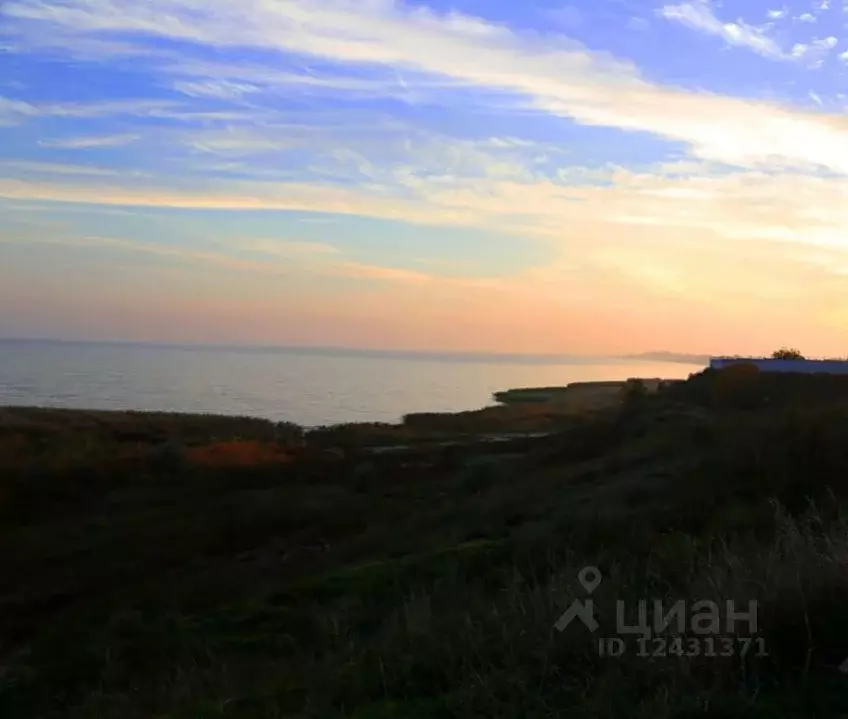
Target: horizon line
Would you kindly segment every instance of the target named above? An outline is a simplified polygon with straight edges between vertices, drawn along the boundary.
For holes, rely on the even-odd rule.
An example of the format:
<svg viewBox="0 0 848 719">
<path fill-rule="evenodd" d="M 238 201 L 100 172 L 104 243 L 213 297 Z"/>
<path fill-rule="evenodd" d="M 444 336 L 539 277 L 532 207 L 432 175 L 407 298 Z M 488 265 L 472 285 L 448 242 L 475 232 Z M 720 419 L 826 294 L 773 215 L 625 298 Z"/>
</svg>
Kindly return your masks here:
<svg viewBox="0 0 848 719">
<path fill-rule="evenodd" d="M 283 352 L 299 354 L 338 355 L 369 357 L 375 356 L 412 359 L 488 360 L 546 363 L 570 360 L 596 361 L 603 360 L 635 360 L 693 364 L 701 364 L 715 355 L 666 351 L 662 350 L 622 354 L 532 353 L 519 353 L 476 351 L 378 348 L 322 345 L 278 345 L 231 343 L 213 343 L 193 342 L 183 343 L 160 341 L 80 339 L 37 337 L 10 337 L 0 336 L 0 343 L 13 343 L 86 345 L 209 350 L 269 352 Z"/>
</svg>

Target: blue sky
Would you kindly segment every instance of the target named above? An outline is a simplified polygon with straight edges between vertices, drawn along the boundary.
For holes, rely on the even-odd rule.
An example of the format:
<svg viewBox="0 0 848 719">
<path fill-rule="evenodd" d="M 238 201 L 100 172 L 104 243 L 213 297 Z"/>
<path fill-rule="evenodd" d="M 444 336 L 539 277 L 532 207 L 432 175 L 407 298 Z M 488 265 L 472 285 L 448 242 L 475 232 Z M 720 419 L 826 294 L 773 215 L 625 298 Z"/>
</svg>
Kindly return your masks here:
<svg viewBox="0 0 848 719">
<path fill-rule="evenodd" d="M 839 352 L 848 320 L 848 121 L 845 116 L 848 69 L 848 5 L 839 0 L 798 3 L 585 1 L 215 0 L 6 0 L 0 6 L 0 335 L 107 339 L 347 345 L 464 351 L 589 352 L 657 349 L 759 351 L 790 341 L 819 353 Z"/>
</svg>

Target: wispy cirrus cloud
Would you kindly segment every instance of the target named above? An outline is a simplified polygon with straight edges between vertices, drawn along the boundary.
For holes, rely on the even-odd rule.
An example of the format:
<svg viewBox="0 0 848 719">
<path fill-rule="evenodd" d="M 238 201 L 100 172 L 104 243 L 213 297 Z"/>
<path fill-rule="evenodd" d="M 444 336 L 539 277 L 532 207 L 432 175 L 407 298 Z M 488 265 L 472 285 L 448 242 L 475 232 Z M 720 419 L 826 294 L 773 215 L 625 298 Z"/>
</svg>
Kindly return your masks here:
<svg viewBox="0 0 848 719">
<path fill-rule="evenodd" d="M 260 254 L 291 259 L 298 258 L 319 259 L 336 257 L 340 251 L 336 246 L 326 243 L 298 240 L 293 240 L 263 237 L 236 237 L 225 242 L 228 246 Z"/>
<path fill-rule="evenodd" d="M 47 24 L 84 35 L 104 30 L 134 32 L 191 40 L 218 47 L 238 43 L 284 52 L 294 52 L 350 65 L 408 70 L 462 85 L 514 93 L 516 100 L 538 112 L 570 118 L 582 124 L 653 133 L 668 140 L 687 143 L 695 156 L 750 167 L 774 163 L 822 166 L 842 173 L 848 166 L 848 144 L 837 119 L 807 114 L 777 105 L 672 88 L 644 81 L 630 64 L 590 50 L 559 35 L 541 41 L 490 22 L 456 13 L 446 15 L 389 2 L 358 5 L 332 0 L 319 6 L 298 0 L 276 5 L 246 3 L 242 22 L 235 22 L 232 5 L 212 0 L 200 16 L 189 14 L 193 6 L 187 0 L 159 1 L 161 23 L 124 0 L 75 1 L 50 12 L 30 0 L 13 0 L 4 11 L 25 25 L 17 28 L 23 35 Z M 292 146 L 289 138 L 232 129 L 192 139 L 196 149 L 215 152 L 269 152 Z M 154 103 L 103 103 L 92 106 L 56 106 L 51 111 L 66 115 L 91 116 L 107 112 L 145 112 L 172 117 L 194 113 L 225 123 L 229 111 L 183 111 L 169 101 Z M 769 53 L 776 49 L 747 25 L 719 23 L 706 4 L 666 6 L 665 14 L 679 14 L 698 22 Z M 833 37 L 795 48 L 795 55 L 809 58 L 833 47 Z M 358 147 L 362 137 L 351 133 L 344 139 L 347 146 Z M 274 73 L 266 68 L 268 81 Z"/>
<path fill-rule="evenodd" d="M 226 80 L 205 80 L 203 81 L 179 81 L 174 83 L 174 88 L 181 93 L 193 97 L 205 97 L 221 99 L 238 99 L 246 95 L 258 92 L 261 88 L 250 84 L 233 82 Z"/>
<path fill-rule="evenodd" d="M 186 123 L 255 121 L 261 117 L 261 112 L 249 111 L 233 107 L 224 109 L 186 104 L 175 99 L 149 98 L 112 99 L 80 101 L 26 101 L 0 96 L 0 126 L 18 125 L 41 118 L 60 118 L 68 120 L 89 120 L 122 118 L 173 121 Z M 107 143 L 125 144 L 139 138 L 137 132 L 102 135 Z M 43 142 L 63 142 L 62 138 L 48 139 Z M 85 147 L 86 139 L 80 138 L 81 147 Z"/>
<path fill-rule="evenodd" d="M 38 109 L 30 103 L 1 96 L 0 97 L 0 127 L 5 126 L 18 124 L 29 118 L 39 115 Z"/>
<path fill-rule="evenodd" d="M 825 38 L 815 38 L 807 43 L 797 43 L 791 47 L 790 55 L 795 59 L 803 59 L 809 62 L 812 67 L 820 67 L 827 55 L 836 48 L 838 44 L 838 39 L 834 36 L 829 36 Z"/>
<path fill-rule="evenodd" d="M 741 21 L 733 22 L 722 21 L 715 15 L 712 4 L 707 0 L 695 0 L 690 2 L 664 6 L 657 11 L 663 18 L 683 24 L 695 30 L 719 37 L 730 45 L 747 48 L 765 57 L 775 59 L 786 59 L 786 55 L 778 43 L 769 34 L 767 26 L 754 26 Z M 782 16 L 779 14 L 773 14 L 774 19 Z"/>
<path fill-rule="evenodd" d="M 97 167 L 85 165 L 74 165 L 34 161 L 14 160 L 6 160 L 0 159 L 0 168 L 43 174 L 48 174 L 90 176 L 115 176 L 120 174 L 116 169 Z"/>
<path fill-rule="evenodd" d="M 316 68 L 306 58 L 286 59 L 272 67 L 243 61 L 222 61 L 200 60 L 183 57 L 170 59 L 161 65 L 160 71 L 165 75 L 176 78 L 173 84 L 176 89 L 191 96 L 235 100 L 262 94 L 266 98 L 279 97 L 311 99 L 326 97 L 344 98 L 350 100 L 390 99 L 412 105 L 431 103 L 442 105 L 462 103 L 459 95 L 454 99 L 451 94 L 474 88 L 472 83 L 453 78 L 436 76 L 407 68 L 387 67 L 361 67 L 347 68 L 342 65 Z"/>
<path fill-rule="evenodd" d="M 48 148 L 80 150 L 85 150 L 95 148 L 121 147 L 135 142 L 141 139 L 141 135 L 130 133 L 123 134 L 77 136 L 44 139 L 37 141 L 40 146 Z"/>
<path fill-rule="evenodd" d="M 258 179 L 286 179 L 299 178 L 316 182 L 363 182 L 412 191 L 423 182 L 432 184 L 459 178 L 505 179 L 528 180 L 535 176 L 554 175 L 565 156 L 563 149 L 554 143 L 535 142 L 509 137 L 462 139 L 428 132 L 404 122 L 374 122 L 370 125 L 350 125 L 343 123 L 304 125 L 283 124 L 260 127 L 233 127 L 184 132 L 179 138 L 197 159 L 194 163 L 198 169 Z M 291 157 L 297 157 L 301 164 L 292 169 Z"/>
<path fill-rule="evenodd" d="M 727 45 L 746 48 L 768 59 L 807 63 L 811 68 L 820 67 L 826 57 L 838 44 L 837 36 L 814 37 L 788 44 L 786 40 L 787 33 L 777 34 L 776 27 L 777 23 L 789 17 L 786 8 L 767 10 L 768 22 L 756 26 L 739 19 L 733 22 L 720 19 L 716 13 L 717 6 L 710 0 L 692 0 L 684 3 L 663 6 L 658 12 L 665 19 L 683 24 L 697 31 L 723 39 Z M 790 18 L 794 23 L 813 24 L 818 23 L 818 15 L 807 12 Z M 820 13 L 828 9 L 827 3 L 813 6 L 816 13 Z"/>
<path fill-rule="evenodd" d="M 203 263 L 227 270 L 282 277 L 303 277 L 304 273 L 327 278 L 345 278 L 404 284 L 441 283 L 480 285 L 480 281 L 474 278 L 456 278 L 403 269 L 357 262 L 345 258 L 332 246 L 315 243 L 259 238 L 239 238 L 231 240 L 218 250 L 200 249 L 173 244 L 144 242 L 128 238 L 103 235 L 81 235 L 65 230 L 48 234 L 27 232 L 0 235 L 0 245 L 16 243 L 30 244 L 37 243 L 57 245 L 67 248 L 104 248 L 158 256 L 191 263 Z M 244 257 L 244 250 L 285 262 L 269 262 L 264 259 Z"/>
<path fill-rule="evenodd" d="M 107 100 L 97 101 L 41 102 L 29 102 L 0 96 L 0 119 L 17 120 L 40 117 L 93 118 L 103 117 L 157 115 L 162 115 L 179 108 L 179 104 L 171 100 L 151 99 Z"/>
<path fill-rule="evenodd" d="M 754 239 L 785 242 L 798 246 L 800 253 L 811 247 L 848 248 L 842 227 L 848 222 L 848 180 L 787 173 L 710 171 L 709 165 L 700 168 L 670 165 L 636 172 L 610 166 L 602 184 L 582 182 L 576 174 L 568 185 L 549 180 L 530 182 L 470 179 L 419 184 L 413 197 L 399 198 L 388 188 L 350 188 L 270 182 L 208 182 L 202 190 L 187 191 L 177 185 L 118 189 L 100 184 L 25 182 L 0 179 L 0 197 L 16 200 L 69 202 L 105 206 L 235 210 L 294 210 L 366 216 L 428 226 L 473 227 L 562 242 L 564 226 L 572 229 L 569 236 L 594 235 L 600 232 L 627 232 L 626 228 L 651 228 L 682 233 L 703 232 L 729 240 Z M 332 255 L 334 250 L 324 245 L 289 243 L 260 238 L 246 241 L 242 249 L 268 254 L 315 257 Z"/>
<path fill-rule="evenodd" d="M 354 5 L 341 0 L 329 0 L 318 5 L 300 0 L 271 4 L 251 0 L 237 7 L 220 0 L 210 0 L 199 14 L 190 0 L 160 0 L 143 10 L 127 0 L 73 0 L 58 8 L 48 8 L 31 0 L 12 0 L 3 10 L 16 24 L 17 31 L 25 36 L 50 25 L 85 36 L 103 31 L 133 33 L 202 43 L 214 47 L 250 46 L 283 53 L 294 53 L 358 67 L 381 67 L 411 71 L 494 92 L 512 93 L 514 102 L 541 113 L 570 118 L 582 124 L 653 133 L 668 140 L 688 143 L 696 156 L 747 165 L 776 159 L 844 167 L 848 149 L 843 135 L 827 122 L 770 104 L 666 87 L 645 81 L 632 65 L 558 35 L 538 38 L 477 18 L 457 13 L 444 14 L 391 2 L 372 2 Z M 694 5 L 666 6 L 666 13 L 682 15 L 762 52 L 782 56 L 777 46 L 757 30 L 740 24 L 722 24 L 707 11 Z"/>
</svg>

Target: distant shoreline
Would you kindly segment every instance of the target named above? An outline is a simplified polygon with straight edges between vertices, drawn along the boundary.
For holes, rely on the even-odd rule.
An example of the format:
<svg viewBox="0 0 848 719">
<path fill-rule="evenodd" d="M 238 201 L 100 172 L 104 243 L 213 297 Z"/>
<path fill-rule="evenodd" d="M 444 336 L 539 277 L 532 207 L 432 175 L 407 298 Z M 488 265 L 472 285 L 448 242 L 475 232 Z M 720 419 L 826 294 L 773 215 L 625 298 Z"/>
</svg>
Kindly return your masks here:
<svg viewBox="0 0 848 719">
<path fill-rule="evenodd" d="M 232 352 L 252 354 L 278 354 L 310 356 L 376 359 L 473 363 L 540 365 L 614 364 L 630 362 L 643 362 L 703 365 L 709 361 L 709 356 L 669 352 L 649 352 L 625 355 L 535 354 L 470 352 L 438 352 L 430 350 L 409 350 L 316 346 L 282 346 L 227 344 L 200 344 L 132 341 L 81 340 L 46 338 L 0 338 L 0 345 L 22 345 L 115 347 L 126 348 Z"/>
</svg>

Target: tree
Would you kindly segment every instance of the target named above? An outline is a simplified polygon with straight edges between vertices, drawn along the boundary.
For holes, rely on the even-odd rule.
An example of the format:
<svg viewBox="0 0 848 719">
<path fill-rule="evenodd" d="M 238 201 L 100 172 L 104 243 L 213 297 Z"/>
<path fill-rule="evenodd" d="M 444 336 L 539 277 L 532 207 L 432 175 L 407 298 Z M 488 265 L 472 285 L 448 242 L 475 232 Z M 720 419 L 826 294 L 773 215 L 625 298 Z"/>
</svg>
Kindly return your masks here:
<svg viewBox="0 0 848 719">
<path fill-rule="evenodd" d="M 792 348 L 783 347 L 783 348 L 777 350 L 772 353 L 772 359 L 783 360 L 804 360 L 805 358 L 799 350 Z"/>
</svg>

